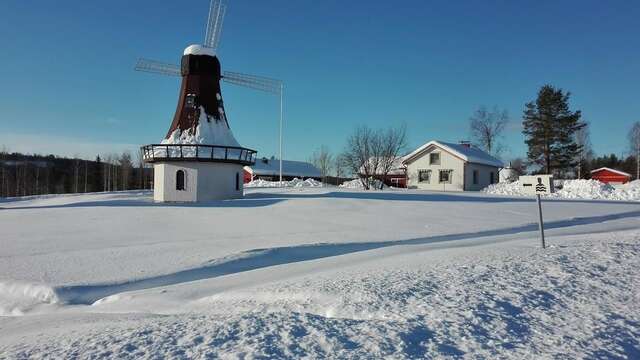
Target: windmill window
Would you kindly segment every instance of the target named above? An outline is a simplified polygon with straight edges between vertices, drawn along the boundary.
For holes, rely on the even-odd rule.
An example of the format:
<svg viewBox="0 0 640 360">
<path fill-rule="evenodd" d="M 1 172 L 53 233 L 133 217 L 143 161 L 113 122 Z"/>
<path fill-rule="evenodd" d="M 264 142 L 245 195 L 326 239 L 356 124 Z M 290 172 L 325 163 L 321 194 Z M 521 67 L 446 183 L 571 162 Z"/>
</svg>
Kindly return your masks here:
<svg viewBox="0 0 640 360">
<path fill-rule="evenodd" d="M 192 108 L 190 109 L 196 108 L 196 95 L 194 94 L 189 94 L 186 96 L 185 103 L 185 108 Z"/>
<path fill-rule="evenodd" d="M 478 170 L 473 170 L 473 184 L 478 184 L 478 176 L 479 174 Z"/>
<path fill-rule="evenodd" d="M 239 173 L 236 173 L 235 178 L 235 185 L 236 191 L 239 191 L 240 189 L 240 177 Z"/>
<path fill-rule="evenodd" d="M 178 170 L 176 173 L 176 190 L 179 191 L 184 191 L 186 190 L 185 183 L 185 172 L 182 170 Z"/>
</svg>

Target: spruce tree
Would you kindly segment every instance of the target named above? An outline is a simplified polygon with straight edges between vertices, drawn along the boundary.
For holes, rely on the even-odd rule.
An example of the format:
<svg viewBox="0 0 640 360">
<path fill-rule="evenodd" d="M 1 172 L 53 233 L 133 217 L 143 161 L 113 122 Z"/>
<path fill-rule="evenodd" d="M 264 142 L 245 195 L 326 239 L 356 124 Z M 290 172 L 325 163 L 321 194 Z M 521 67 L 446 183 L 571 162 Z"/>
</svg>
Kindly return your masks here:
<svg viewBox="0 0 640 360">
<path fill-rule="evenodd" d="M 564 93 L 561 89 L 557 89 L 550 85 L 545 85 L 539 90 L 537 100 L 526 104 L 523 119 L 523 130 L 528 148 L 527 154 L 529 163 L 541 166 L 541 170 L 548 174 L 561 173 L 574 167 L 579 154 L 582 149 L 576 142 L 575 132 L 586 126 L 580 122 L 581 114 L 580 110 L 573 112 L 569 109 L 570 92 Z"/>
</svg>

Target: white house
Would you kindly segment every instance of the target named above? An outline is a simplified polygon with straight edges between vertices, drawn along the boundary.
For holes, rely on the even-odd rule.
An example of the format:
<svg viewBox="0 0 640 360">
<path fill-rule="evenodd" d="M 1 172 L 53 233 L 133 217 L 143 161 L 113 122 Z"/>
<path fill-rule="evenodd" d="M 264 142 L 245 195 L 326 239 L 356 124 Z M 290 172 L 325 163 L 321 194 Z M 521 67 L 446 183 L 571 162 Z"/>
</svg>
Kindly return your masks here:
<svg viewBox="0 0 640 360">
<path fill-rule="evenodd" d="M 439 141 L 430 141 L 406 156 L 403 161 L 407 170 L 407 188 L 441 191 L 475 191 L 480 190 L 489 185 L 498 182 L 498 173 L 503 164 L 500 160 L 477 148 L 465 143 L 450 143 Z"/>
</svg>

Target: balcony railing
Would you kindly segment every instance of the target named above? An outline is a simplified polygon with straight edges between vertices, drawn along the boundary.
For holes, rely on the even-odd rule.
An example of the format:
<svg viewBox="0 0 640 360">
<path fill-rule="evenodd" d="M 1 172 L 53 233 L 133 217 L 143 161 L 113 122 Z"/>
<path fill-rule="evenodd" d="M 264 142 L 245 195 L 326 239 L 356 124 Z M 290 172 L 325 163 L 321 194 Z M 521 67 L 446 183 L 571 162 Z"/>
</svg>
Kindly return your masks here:
<svg viewBox="0 0 640 360">
<path fill-rule="evenodd" d="M 189 161 L 216 162 L 235 163 L 245 165 L 254 165 L 256 159 L 257 151 L 245 148 L 232 146 L 209 145 L 189 144 L 152 144 L 141 147 L 144 161 L 150 163 L 164 161 Z"/>
</svg>

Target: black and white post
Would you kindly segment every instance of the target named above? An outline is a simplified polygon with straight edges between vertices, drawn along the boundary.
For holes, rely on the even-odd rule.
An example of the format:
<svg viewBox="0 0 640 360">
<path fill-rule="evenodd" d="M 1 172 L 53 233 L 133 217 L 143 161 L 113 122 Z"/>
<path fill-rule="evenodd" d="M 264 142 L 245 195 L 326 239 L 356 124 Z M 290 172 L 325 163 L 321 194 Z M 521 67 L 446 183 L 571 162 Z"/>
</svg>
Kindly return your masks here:
<svg viewBox="0 0 640 360">
<path fill-rule="evenodd" d="M 546 244 L 544 230 L 544 225 L 542 212 L 541 195 L 544 194 L 550 194 L 554 192 L 553 175 L 537 175 L 535 176 L 521 176 L 519 179 L 520 184 L 524 192 L 533 195 L 535 195 L 538 209 L 538 219 L 539 229 L 542 247 L 544 249 L 546 248 Z"/>
<path fill-rule="evenodd" d="M 545 239 L 544 229 L 544 225 L 542 211 L 541 198 L 540 194 L 536 194 L 539 218 L 538 219 L 540 235 L 542 247 L 544 249 L 546 248 Z"/>
</svg>

